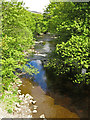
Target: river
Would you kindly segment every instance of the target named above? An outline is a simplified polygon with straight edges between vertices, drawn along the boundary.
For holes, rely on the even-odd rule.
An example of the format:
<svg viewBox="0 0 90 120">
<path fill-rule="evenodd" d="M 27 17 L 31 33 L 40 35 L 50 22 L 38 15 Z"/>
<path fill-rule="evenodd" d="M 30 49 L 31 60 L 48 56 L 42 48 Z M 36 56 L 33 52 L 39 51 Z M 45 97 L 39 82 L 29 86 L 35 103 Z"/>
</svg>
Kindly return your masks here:
<svg viewBox="0 0 90 120">
<path fill-rule="evenodd" d="M 48 55 L 51 51 L 55 49 L 55 43 L 54 41 L 55 39 L 56 38 L 49 34 L 45 34 L 47 35 L 44 35 L 37 37 L 38 42 L 37 40 L 35 47 L 35 51 L 38 51 L 31 57 L 27 58 L 31 60 L 28 63 L 32 65 L 39 70 L 39 72 L 36 76 L 34 73 L 33 78 L 33 80 L 32 80 L 30 75 L 26 74 L 21 76 L 20 77 L 22 81 L 22 86 L 20 86 L 21 92 L 22 94 L 26 94 L 28 93 L 32 95 L 37 102 L 36 104 L 38 107 L 38 112 L 34 114 L 33 115 L 34 118 L 39 118 L 40 116 L 40 115 L 44 114 L 46 118 L 87 118 L 88 116 L 88 98 L 86 99 L 83 98 L 85 97 L 79 97 L 81 96 L 74 98 L 70 96 L 69 95 L 62 92 L 60 92 L 60 86 L 54 82 L 52 80 L 52 73 L 47 72 L 44 67 L 43 64 L 43 63 L 47 61 Z"/>
</svg>

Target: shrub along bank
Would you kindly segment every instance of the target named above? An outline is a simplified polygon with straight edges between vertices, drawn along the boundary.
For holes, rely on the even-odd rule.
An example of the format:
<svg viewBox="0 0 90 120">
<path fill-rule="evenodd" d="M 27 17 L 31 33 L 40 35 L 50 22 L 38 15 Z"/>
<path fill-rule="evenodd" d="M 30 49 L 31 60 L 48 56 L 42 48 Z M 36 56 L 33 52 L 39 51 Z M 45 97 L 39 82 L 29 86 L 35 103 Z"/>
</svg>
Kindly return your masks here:
<svg viewBox="0 0 90 120">
<path fill-rule="evenodd" d="M 28 59 L 25 57 L 24 52 L 24 51 L 28 51 L 28 49 L 32 48 L 32 47 L 34 44 L 34 34 L 40 33 L 44 31 L 45 33 L 45 30 L 43 20 L 43 16 L 41 15 L 35 14 L 30 12 L 25 8 L 23 7 L 24 3 L 22 2 L 16 2 L 10 1 L 12 2 L 2 2 L 2 38 L 2 46 L 1 50 L 2 54 L 2 58 L 0 59 L 0 63 L 2 66 L 2 74 L 0 77 L 2 77 L 2 81 L 1 82 L 2 86 L 2 90 L 0 91 L 2 95 L 2 99 L 4 99 L 6 94 L 3 93 L 7 90 L 8 91 L 12 90 L 12 93 L 13 93 L 13 89 L 11 84 L 13 83 L 13 84 L 19 80 L 18 75 L 19 74 L 14 71 L 18 68 L 19 68 L 22 70 L 24 67 L 24 70 L 30 74 L 37 73 L 37 70 L 32 67 L 30 69 L 26 66 L 24 65 L 27 63 Z M 9 96 L 11 99 L 11 105 L 15 99 L 13 99 Z M 15 89 L 15 93 L 16 95 L 17 93 L 16 91 L 19 89 Z M 13 97 L 14 94 L 13 94 L 9 94 Z M 10 85 L 12 89 L 8 89 L 10 88 Z M 43 30 L 42 28 L 43 25 Z M 9 111 L 10 113 L 10 110 Z"/>
<path fill-rule="evenodd" d="M 76 84 L 79 84 L 80 86 L 84 84 L 84 85 L 88 85 L 90 84 L 90 80 L 89 78 L 90 74 L 89 69 L 89 45 L 88 47 L 89 39 L 89 3 L 80 2 L 76 3 L 78 2 L 53 2 L 49 4 L 45 11 L 44 15 L 48 20 L 48 31 L 49 31 L 54 34 L 58 37 L 56 48 L 56 49 L 53 54 L 49 60 L 47 67 L 53 70 L 56 75 L 61 78 L 65 77 L 63 76 L 67 76 L 66 78 L 67 82 L 69 80 Z"/>
</svg>

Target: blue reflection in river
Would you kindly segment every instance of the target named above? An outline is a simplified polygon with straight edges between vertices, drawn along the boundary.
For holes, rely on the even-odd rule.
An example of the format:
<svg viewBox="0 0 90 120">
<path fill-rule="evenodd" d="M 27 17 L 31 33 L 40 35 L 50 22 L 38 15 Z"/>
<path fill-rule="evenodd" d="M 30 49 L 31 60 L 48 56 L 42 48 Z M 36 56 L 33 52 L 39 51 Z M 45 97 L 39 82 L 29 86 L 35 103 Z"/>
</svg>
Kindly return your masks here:
<svg viewBox="0 0 90 120">
<path fill-rule="evenodd" d="M 48 78 L 46 77 L 44 67 L 43 69 L 42 62 L 39 60 L 33 60 L 29 62 L 27 62 L 36 68 L 38 69 L 39 73 L 35 75 L 36 74 L 33 74 L 34 80 L 34 82 L 37 82 L 45 92 L 47 88 L 46 79 Z M 31 67 L 29 65 L 26 66 Z"/>
</svg>

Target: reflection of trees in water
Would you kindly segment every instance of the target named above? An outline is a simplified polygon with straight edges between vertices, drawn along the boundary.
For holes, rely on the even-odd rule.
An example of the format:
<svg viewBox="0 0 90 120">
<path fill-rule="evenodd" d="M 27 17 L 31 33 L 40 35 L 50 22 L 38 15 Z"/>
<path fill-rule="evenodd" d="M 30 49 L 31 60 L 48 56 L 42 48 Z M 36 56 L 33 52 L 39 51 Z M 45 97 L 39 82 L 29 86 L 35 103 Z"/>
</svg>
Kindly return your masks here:
<svg viewBox="0 0 90 120">
<path fill-rule="evenodd" d="M 46 84 L 47 82 L 48 91 L 49 92 L 45 93 L 51 96 L 55 99 L 55 103 L 58 104 L 62 104 L 63 106 L 68 108 L 73 111 L 74 109 L 74 113 L 75 111 L 78 115 L 86 117 L 88 116 L 88 90 L 87 86 L 85 86 L 81 88 L 77 85 L 76 86 L 70 81 L 66 81 L 66 79 L 64 81 L 64 78 L 56 77 L 54 73 L 52 73 L 52 70 L 47 70 L 46 68 L 46 73 L 47 79 Z M 66 77 L 67 79 L 67 76 L 65 76 Z M 64 101 L 66 100 L 67 102 Z M 64 102 L 61 102 L 62 101 Z"/>
</svg>

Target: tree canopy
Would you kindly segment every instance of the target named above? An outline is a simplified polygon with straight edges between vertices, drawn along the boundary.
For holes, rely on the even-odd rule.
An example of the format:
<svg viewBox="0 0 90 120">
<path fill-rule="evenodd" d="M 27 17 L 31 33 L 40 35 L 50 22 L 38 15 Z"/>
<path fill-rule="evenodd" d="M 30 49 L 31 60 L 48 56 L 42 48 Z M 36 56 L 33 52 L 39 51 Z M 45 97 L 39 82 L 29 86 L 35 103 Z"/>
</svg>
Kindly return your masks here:
<svg viewBox="0 0 90 120">
<path fill-rule="evenodd" d="M 22 71 L 23 67 L 25 70 L 29 72 L 29 74 L 36 73 L 37 71 L 38 70 L 31 68 L 33 69 L 27 69 L 29 68 L 24 65 L 26 64 L 28 60 L 25 56 L 24 51 L 26 51 L 31 48 L 34 44 L 34 40 L 33 36 L 36 28 L 36 21 L 35 21 L 33 16 L 31 12 L 27 11 L 23 6 L 23 2 L 14 2 L 10 1 L 12 2 L 2 2 L 2 59 L 0 59 L 1 60 L 2 68 L 2 87 L 5 89 L 7 89 L 10 83 L 16 81 L 14 80 L 19 78 L 14 74 L 14 73 L 17 68 L 20 68 Z"/>
<path fill-rule="evenodd" d="M 64 76 L 68 74 L 67 80 L 70 80 L 74 82 L 75 83 L 79 83 L 79 84 L 83 83 L 86 84 L 90 84 L 89 75 L 90 75 L 89 68 L 89 45 L 88 47 L 89 39 L 89 3 L 77 2 L 79 3 L 67 2 L 53 2 L 49 4 L 45 11 L 44 15 L 48 20 L 48 29 L 51 33 L 55 34 L 58 38 L 56 47 L 56 51 L 54 51 L 53 60 L 52 57 L 49 61 L 47 66 L 53 69 L 55 73 L 59 76 Z M 85 71 L 84 73 L 82 72 Z"/>
</svg>

